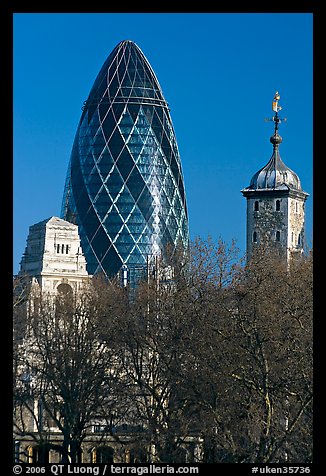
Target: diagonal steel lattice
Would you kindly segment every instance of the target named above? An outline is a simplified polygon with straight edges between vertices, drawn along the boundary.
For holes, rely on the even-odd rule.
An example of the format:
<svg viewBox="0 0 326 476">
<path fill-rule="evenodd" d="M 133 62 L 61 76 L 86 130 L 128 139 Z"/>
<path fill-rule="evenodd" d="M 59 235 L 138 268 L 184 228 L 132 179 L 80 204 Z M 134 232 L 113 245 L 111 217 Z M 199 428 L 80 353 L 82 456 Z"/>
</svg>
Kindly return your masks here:
<svg viewBox="0 0 326 476">
<path fill-rule="evenodd" d="M 114 276 L 124 265 L 131 269 L 145 267 L 149 258 L 159 255 L 169 244 L 175 247 L 180 244 L 186 249 L 189 241 L 188 219 L 183 177 L 177 143 L 169 110 L 156 76 L 144 55 L 135 43 L 128 40 L 119 43 L 104 63 L 85 102 L 73 145 L 66 181 L 61 215 L 64 219 L 78 224 L 82 247 L 86 258 L 89 274 L 102 272 L 109 277 Z"/>
</svg>

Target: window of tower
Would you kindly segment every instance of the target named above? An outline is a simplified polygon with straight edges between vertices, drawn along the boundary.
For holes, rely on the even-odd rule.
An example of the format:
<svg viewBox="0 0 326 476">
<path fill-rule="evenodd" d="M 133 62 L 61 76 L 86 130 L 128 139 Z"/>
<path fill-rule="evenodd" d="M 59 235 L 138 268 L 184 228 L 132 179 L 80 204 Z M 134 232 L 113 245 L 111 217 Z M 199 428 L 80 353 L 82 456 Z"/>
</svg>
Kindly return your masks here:
<svg viewBox="0 0 326 476">
<path fill-rule="evenodd" d="M 256 231 L 254 231 L 253 234 L 253 242 L 256 243 L 258 242 L 258 236 Z"/>
<path fill-rule="evenodd" d="M 298 237 L 298 244 L 300 247 L 301 243 L 301 235 L 299 232 Z"/>
<path fill-rule="evenodd" d="M 254 211 L 259 211 L 259 201 L 255 201 L 254 204 Z"/>
<path fill-rule="evenodd" d="M 276 200 L 276 205 L 275 203 L 276 209 L 275 207 L 276 211 L 280 211 L 280 200 Z"/>
<path fill-rule="evenodd" d="M 276 231 L 276 241 L 280 241 L 280 235 L 281 237 L 280 231 Z"/>
</svg>

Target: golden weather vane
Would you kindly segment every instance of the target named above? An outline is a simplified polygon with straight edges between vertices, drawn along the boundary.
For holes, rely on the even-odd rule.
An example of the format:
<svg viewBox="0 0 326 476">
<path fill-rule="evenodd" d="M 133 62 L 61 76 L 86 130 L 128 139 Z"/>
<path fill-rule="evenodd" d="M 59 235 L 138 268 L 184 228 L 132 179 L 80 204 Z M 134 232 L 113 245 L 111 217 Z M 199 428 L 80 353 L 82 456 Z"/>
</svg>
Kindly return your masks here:
<svg viewBox="0 0 326 476">
<path fill-rule="evenodd" d="M 280 101 L 280 96 L 278 92 L 279 91 L 276 91 L 272 104 L 272 110 L 277 113 L 282 109 L 278 104 L 279 99 Z"/>
<path fill-rule="evenodd" d="M 275 115 L 271 118 L 266 118 L 265 121 L 273 121 L 275 124 L 275 129 L 274 133 L 277 133 L 278 128 L 278 124 L 282 122 L 286 122 L 287 118 L 285 118 L 281 119 L 278 115 L 278 112 L 283 109 L 281 108 L 283 107 L 279 106 L 280 95 L 278 91 L 276 91 L 272 103 L 272 109 L 275 113 Z"/>
</svg>

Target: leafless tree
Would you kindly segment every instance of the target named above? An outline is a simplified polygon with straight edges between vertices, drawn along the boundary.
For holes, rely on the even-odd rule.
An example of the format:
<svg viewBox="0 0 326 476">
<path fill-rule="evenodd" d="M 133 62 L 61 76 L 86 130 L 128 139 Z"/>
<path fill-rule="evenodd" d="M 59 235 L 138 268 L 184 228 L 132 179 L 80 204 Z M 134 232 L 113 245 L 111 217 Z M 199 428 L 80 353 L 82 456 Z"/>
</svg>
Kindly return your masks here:
<svg viewBox="0 0 326 476">
<path fill-rule="evenodd" d="M 17 382 L 27 379 L 29 387 L 28 392 L 19 390 L 23 385 L 16 385 L 15 401 L 25 419 L 16 419 L 16 433 L 26 434 L 26 415 L 36 423 L 37 431 L 32 432 L 40 445 L 45 444 L 49 447 L 49 435 L 51 427 L 59 429 L 62 434 L 62 443 L 58 444 L 51 443 L 50 447 L 61 453 L 63 462 L 77 462 L 81 444 L 94 419 L 103 413 L 104 406 L 107 419 L 114 409 L 113 387 L 119 370 L 113 363 L 113 351 L 101 338 L 101 330 L 103 326 L 101 307 L 103 300 L 99 301 L 94 298 L 95 293 L 89 291 L 79 295 L 76 299 L 69 295 L 58 296 L 55 301 L 40 295 L 38 299 L 33 298 L 33 305 L 28 314 L 24 344 L 17 346 L 17 360 L 21 361 L 17 366 L 20 370 L 17 374 Z M 110 327 L 109 320 L 106 327 Z"/>
<path fill-rule="evenodd" d="M 193 355 L 197 362 L 196 371 L 191 382 L 194 403 L 205 422 L 203 426 L 206 442 L 206 461 L 254 462 L 311 461 L 312 345 L 312 264 L 310 258 L 293 259 L 290 267 L 266 250 L 261 250 L 242 270 L 237 269 L 224 288 L 219 286 L 219 280 L 208 281 L 196 311 L 198 322 Z"/>
<path fill-rule="evenodd" d="M 24 342 L 16 346 L 16 402 L 20 410 L 30 415 L 40 444 L 51 445 L 47 431 L 51 424 L 39 419 L 32 400 L 42 407 L 43 413 L 63 434 L 63 444 L 58 448 L 64 461 L 77 461 L 80 447 L 90 426 L 96 420 L 104 422 L 103 441 L 108 435 L 122 445 L 129 445 L 133 451 L 132 461 L 184 462 L 184 449 L 201 445 L 201 452 L 188 452 L 188 462 L 191 458 L 209 462 L 310 462 L 312 457 L 312 256 L 293 258 L 288 265 L 274 254 L 261 248 L 246 265 L 240 260 L 235 241 L 228 245 L 222 240 L 209 240 L 196 239 L 186 255 L 182 250 L 166 255 L 161 268 L 157 268 L 151 279 L 139 284 L 133 292 L 112 282 L 94 278 L 90 287 L 76 299 L 65 295 L 50 303 L 42 296 L 30 306 L 24 321 Z M 28 430 L 18 417 L 17 432 L 24 435 Z"/>
</svg>

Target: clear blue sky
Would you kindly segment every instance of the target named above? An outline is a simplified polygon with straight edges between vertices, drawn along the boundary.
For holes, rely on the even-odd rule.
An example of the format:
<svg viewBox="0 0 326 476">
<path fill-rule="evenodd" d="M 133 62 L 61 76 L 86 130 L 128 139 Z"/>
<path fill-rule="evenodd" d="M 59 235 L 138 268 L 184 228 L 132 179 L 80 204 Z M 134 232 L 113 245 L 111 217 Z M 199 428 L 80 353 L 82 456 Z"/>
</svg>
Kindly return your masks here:
<svg viewBox="0 0 326 476">
<path fill-rule="evenodd" d="M 272 153 L 269 137 L 273 134 L 273 122 L 264 122 L 264 118 L 272 117 L 271 102 L 276 89 L 280 94 L 281 116 L 287 117 L 287 122 L 280 125 L 280 133 L 284 140 L 279 150 L 283 161 L 299 175 L 304 190 L 310 194 L 306 208 L 306 235 L 308 243 L 312 247 L 312 184 L 313 162 L 312 116 L 313 74 L 312 55 L 313 15 L 309 13 L 50 13 L 16 13 L 14 17 L 14 254 L 14 273 L 18 273 L 20 260 L 25 247 L 29 226 L 51 216 L 59 216 L 66 172 L 82 106 L 104 61 L 119 41 L 126 39 L 134 41 L 141 49 L 154 69 L 170 108 L 182 162 L 188 207 L 191 239 L 197 236 L 222 238 L 228 242 L 235 238 L 241 251 L 245 252 L 246 200 L 239 191 L 248 185 L 253 174 L 267 163 Z"/>
</svg>

